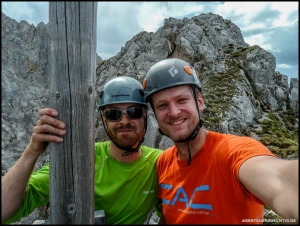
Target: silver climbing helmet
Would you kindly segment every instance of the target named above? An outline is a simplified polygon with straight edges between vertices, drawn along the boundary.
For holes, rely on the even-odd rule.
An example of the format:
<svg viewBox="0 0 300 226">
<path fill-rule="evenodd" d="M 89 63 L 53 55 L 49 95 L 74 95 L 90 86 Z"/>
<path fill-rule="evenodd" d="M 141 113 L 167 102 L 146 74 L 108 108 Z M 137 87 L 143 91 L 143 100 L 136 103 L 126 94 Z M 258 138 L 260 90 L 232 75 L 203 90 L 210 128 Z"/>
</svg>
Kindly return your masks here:
<svg viewBox="0 0 300 226">
<path fill-rule="evenodd" d="M 105 83 L 101 92 L 100 93 L 100 104 L 99 106 L 102 110 L 104 106 L 112 104 L 125 103 L 135 103 L 140 104 L 146 107 L 147 109 L 147 105 L 144 100 L 144 91 L 142 86 L 140 82 L 133 78 L 128 76 L 120 76 L 112 79 Z"/>
</svg>

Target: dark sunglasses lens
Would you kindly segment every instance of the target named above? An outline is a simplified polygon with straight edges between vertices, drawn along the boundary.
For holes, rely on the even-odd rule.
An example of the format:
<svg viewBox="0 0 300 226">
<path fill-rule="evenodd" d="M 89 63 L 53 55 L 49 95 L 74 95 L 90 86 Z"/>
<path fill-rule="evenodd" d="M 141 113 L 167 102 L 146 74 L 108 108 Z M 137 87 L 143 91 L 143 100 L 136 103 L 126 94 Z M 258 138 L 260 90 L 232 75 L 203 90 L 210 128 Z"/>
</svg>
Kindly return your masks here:
<svg viewBox="0 0 300 226">
<path fill-rule="evenodd" d="M 120 120 L 120 119 L 122 115 L 122 111 L 121 111 L 118 109 L 109 109 L 105 111 L 105 117 L 107 120 L 114 121 Z"/>
<path fill-rule="evenodd" d="M 137 107 L 132 107 L 127 109 L 127 114 L 130 119 L 137 119 L 142 117 L 144 110 L 143 112 L 143 108 Z"/>
</svg>

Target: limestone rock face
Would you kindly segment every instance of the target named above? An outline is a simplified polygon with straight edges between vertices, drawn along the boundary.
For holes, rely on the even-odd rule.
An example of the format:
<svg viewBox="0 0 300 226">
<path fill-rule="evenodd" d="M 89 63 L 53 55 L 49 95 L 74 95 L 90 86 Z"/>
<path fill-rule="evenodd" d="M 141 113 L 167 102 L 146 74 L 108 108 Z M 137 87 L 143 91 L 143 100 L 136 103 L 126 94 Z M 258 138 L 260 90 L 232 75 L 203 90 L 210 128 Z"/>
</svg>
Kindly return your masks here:
<svg viewBox="0 0 300 226">
<path fill-rule="evenodd" d="M 203 113 L 204 127 L 210 130 L 241 135 L 247 135 L 261 141 L 277 154 L 292 158 L 298 158 L 298 154 L 287 152 L 283 154 L 276 147 L 275 139 L 266 141 L 266 133 L 275 130 L 272 126 L 266 129 L 266 123 L 265 119 L 272 120 L 281 126 L 279 130 L 285 130 L 284 134 L 290 134 L 287 138 L 293 146 L 287 150 L 298 149 L 298 124 L 299 112 L 298 79 L 293 78 L 288 86 L 288 76 L 275 71 L 276 59 L 272 54 L 257 46 L 249 46 L 244 40 L 240 30 L 234 23 L 215 14 L 209 13 L 190 18 L 177 19 L 171 18 L 165 19 L 164 25 L 155 32 L 141 32 L 137 34 L 123 46 L 118 54 L 107 60 L 103 60 L 97 55 L 96 80 L 96 108 L 99 103 L 99 94 L 105 82 L 117 76 L 127 75 L 142 81 L 152 65 L 161 60 L 174 57 L 180 58 L 190 63 L 195 69 L 202 85 L 202 92 L 206 107 Z M 25 20 L 19 23 L 2 13 L 2 141 L 2 176 L 16 162 L 29 142 L 35 124 L 39 117 L 39 109 L 48 107 L 49 89 L 49 32 L 48 24 L 41 23 L 36 26 L 28 24 Z M 150 109 L 149 113 L 147 133 L 143 144 L 159 148 L 165 149 L 173 145 L 172 141 L 158 132 L 158 126 L 153 113 Z M 96 130 L 96 141 L 108 140 L 99 113 L 95 108 L 96 114 L 95 124 Z M 31 223 L 36 219 L 41 219 L 41 212 L 36 211 L 28 217 L 23 219 L 21 223 Z M 49 159 L 47 151 L 39 158 L 36 169 L 45 164 Z"/>
<path fill-rule="evenodd" d="M 39 109 L 47 106 L 49 93 L 48 89 L 49 79 L 48 56 L 49 44 L 49 36 L 47 26 L 43 23 L 38 24 L 37 27 L 30 25 L 25 21 L 18 23 L 6 16 L 2 12 L 2 75 L 1 79 L 2 83 L 2 137 L 1 141 L 2 145 L 2 173 L 12 166 L 26 147 L 29 142 L 33 128 L 38 118 Z"/>
<path fill-rule="evenodd" d="M 289 92 L 290 96 L 290 106 L 292 110 L 296 115 L 298 118 L 299 116 L 299 87 L 299 83 L 298 79 L 294 78 L 292 78 L 290 84 Z"/>
</svg>

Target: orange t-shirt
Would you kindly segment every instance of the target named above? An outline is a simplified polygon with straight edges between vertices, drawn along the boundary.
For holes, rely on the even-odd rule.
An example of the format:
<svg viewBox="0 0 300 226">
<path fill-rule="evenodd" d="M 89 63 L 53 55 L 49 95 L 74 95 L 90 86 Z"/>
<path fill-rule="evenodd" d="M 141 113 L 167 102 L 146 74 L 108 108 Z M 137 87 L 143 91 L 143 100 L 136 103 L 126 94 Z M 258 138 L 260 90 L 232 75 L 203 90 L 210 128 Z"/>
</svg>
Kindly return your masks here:
<svg viewBox="0 0 300 226">
<path fill-rule="evenodd" d="M 167 224 L 256 224 L 262 224 L 264 212 L 264 203 L 247 191 L 239 181 L 238 176 L 239 169 L 243 162 L 254 156 L 263 155 L 267 155 L 276 157 L 272 152 L 259 142 L 249 137 L 242 137 L 210 131 L 203 146 L 199 152 L 192 157 L 191 165 L 187 166 L 187 160 L 177 160 L 177 150 L 175 146 L 169 148 L 160 155 L 157 162 L 157 167 L 159 182 L 159 189 L 158 198 L 162 199 L 163 209 L 163 213 Z"/>
</svg>

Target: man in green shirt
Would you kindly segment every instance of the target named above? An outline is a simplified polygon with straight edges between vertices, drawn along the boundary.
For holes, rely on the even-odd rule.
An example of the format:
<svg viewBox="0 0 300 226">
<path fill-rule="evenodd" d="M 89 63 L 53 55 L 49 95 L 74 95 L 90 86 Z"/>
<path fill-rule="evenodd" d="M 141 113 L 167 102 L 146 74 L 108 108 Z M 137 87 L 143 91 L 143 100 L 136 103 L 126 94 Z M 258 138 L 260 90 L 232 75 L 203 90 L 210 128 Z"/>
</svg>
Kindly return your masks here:
<svg viewBox="0 0 300 226">
<path fill-rule="evenodd" d="M 148 224 L 154 208 L 159 209 L 156 198 L 158 186 L 156 170 L 156 160 L 163 150 L 142 146 L 147 127 L 147 106 L 144 101 L 142 85 L 135 79 L 125 76 L 120 76 L 107 81 L 100 94 L 100 107 L 101 117 L 106 133 L 111 140 L 95 143 L 95 210 L 104 210 L 106 224 Z M 56 119 L 58 112 L 54 109 L 46 108 L 40 110 L 40 118 L 36 124 L 29 144 L 20 158 L 2 179 L 2 206 L 1 223 L 9 224 L 29 215 L 36 208 L 49 203 L 49 163 L 39 170 L 32 173 L 35 164 L 38 158 L 46 149 L 48 142 L 62 142 L 67 131 L 65 123 Z"/>
</svg>

